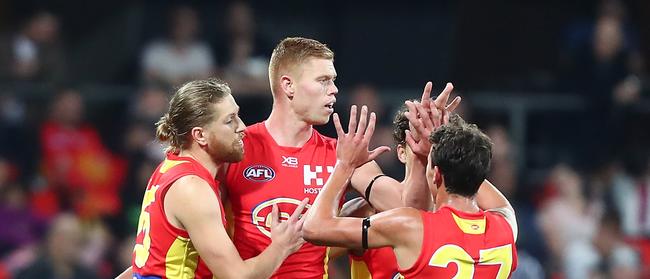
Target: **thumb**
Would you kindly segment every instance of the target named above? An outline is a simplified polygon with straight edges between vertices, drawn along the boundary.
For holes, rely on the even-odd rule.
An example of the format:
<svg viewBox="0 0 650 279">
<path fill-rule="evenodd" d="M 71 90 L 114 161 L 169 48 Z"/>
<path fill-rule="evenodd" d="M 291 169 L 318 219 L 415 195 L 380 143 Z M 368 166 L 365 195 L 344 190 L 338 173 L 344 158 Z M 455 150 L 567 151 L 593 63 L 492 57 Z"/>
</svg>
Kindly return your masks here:
<svg viewBox="0 0 650 279">
<path fill-rule="evenodd" d="M 391 150 L 390 147 L 386 146 L 381 146 L 379 147 L 378 147 L 369 152 L 369 161 L 373 160 L 380 155 Z"/>
</svg>

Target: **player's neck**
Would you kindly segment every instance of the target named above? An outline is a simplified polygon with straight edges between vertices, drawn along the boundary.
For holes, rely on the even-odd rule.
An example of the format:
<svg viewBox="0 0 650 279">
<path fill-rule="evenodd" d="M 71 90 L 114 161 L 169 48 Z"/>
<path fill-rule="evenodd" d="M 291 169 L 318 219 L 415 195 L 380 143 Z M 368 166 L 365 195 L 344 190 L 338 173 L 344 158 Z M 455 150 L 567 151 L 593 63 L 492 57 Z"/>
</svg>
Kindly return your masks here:
<svg viewBox="0 0 650 279">
<path fill-rule="evenodd" d="M 216 177 L 218 167 L 221 163 L 214 162 L 207 152 L 205 152 L 202 150 L 198 150 L 198 151 L 194 148 L 189 148 L 191 149 L 181 150 L 178 156 L 181 157 L 189 157 L 193 159 L 203 166 L 203 167 L 207 169 L 212 177 Z"/>
<path fill-rule="evenodd" d="M 481 211 L 478 206 L 475 198 L 471 197 L 466 197 L 455 194 L 449 194 L 443 190 L 438 192 L 445 192 L 438 195 L 443 195 L 440 200 L 437 206 L 439 208 L 446 205 L 453 208 L 463 212 L 474 213 Z"/>
<path fill-rule="evenodd" d="M 278 145 L 288 147 L 301 147 L 311 138 L 313 131 L 312 132 L 313 126 L 299 119 L 295 114 L 291 113 L 289 109 L 278 108 L 274 107 L 269 117 L 265 122 L 266 129 Z"/>
</svg>

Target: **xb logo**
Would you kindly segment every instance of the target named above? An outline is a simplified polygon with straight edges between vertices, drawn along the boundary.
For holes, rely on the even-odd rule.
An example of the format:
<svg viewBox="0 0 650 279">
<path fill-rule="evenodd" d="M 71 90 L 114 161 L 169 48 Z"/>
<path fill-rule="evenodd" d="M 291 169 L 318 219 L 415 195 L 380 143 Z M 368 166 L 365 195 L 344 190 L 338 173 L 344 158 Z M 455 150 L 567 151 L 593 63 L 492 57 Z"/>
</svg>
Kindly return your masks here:
<svg viewBox="0 0 650 279">
<path fill-rule="evenodd" d="M 295 157 L 286 156 L 282 156 L 282 166 L 289 167 L 297 168 L 298 163 L 298 159 Z"/>
<path fill-rule="evenodd" d="M 279 211 L 279 215 L 282 222 L 288 219 L 301 202 L 300 200 L 289 198 L 277 198 L 263 202 L 255 207 L 252 211 L 251 215 L 252 219 L 252 223 L 265 235 L 270 238 L 271 234 L 270 227 L 272 219 L 272 205 L 277 204 Z M 312 205 L 307 204 L 304 210 L 308 209 Z"/>
</svg>

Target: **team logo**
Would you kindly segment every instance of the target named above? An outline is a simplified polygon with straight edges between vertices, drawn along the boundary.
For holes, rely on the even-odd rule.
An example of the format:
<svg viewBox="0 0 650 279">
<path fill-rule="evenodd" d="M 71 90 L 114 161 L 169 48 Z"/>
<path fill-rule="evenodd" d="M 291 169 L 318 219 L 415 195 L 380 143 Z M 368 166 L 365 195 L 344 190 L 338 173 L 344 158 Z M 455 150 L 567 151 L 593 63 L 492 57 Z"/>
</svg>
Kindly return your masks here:
<svg viewBox="0 0 650 279">
<path fill-rule="evenodd" d="M 282 156 L 282 166 L 288 167 L 297 168 L 298 164 L 298 158 L 289 156 Z"/>
<path fill-rule="evenodd" d="M 271 234 L 270 228 L 272 220 L 271 216 L 272 212 L 272 207 L 275 203 L 278 206 L 280 219 L 282 222 L 288 219 L 301 202 L 300 200 L 289 198 L 276 198 L 274 199 L 268 200 L 256 206 L 252 211 L 251 215 L 253 224 L 265 235 L 270 238 Z M 307 210 L 310 206 L 308 203 L 306 207 Z"/>
<path fill-rule="evenodd" d="M 243 176 L 248 180 L 256 182 L 264 182 L 272 180 L 275 176 L 275 171 L 271 168 L 267 166 L 263 165 L 255 165 L 247 167 L 244 171 Z"/>
</svg>

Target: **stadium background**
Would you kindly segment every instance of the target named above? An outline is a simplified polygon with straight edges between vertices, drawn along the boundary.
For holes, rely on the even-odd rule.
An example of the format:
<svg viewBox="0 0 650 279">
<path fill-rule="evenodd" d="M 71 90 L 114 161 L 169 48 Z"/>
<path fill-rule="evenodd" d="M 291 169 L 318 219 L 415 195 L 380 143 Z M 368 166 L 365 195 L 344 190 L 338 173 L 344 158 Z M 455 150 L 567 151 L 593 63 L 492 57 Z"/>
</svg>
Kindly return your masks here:
<svg viewBox="0 0 650 279">
<path fill-rule="evenodd" d="M 247 125 L 262 120 L 269 114 L 271 101 L 265 67 L 274 45 L 285 36 L 308 36 L 328 44 L 335 51 L 339 90 L 337 111 L 346 111 L 349 103 L 368 104 L 383 120 L 373 143 L 391 145 L 391 115 L 406 98 L 418 98 L 426 81 L 433 80 L 436 93 L 450 80 L 463 98 L 460 114 L 481 126 L 495 142 L 491 180 L 507 195 L 517 211 L 520 230 L 518 243 L 520 266 L 513 278 L 648 278 L 650 262 L 650 89 L 646 67 L 650 64 L 650 2 L 641 0 L 617 1 L 420 1 L 394 3 L 381 1 L 257 1 L 253 2 L 95 1 L 26 1 L 0 1 L 0 246 L 0 278 L 111 278 L 128 265 L 145 181 L 162 156 L 161 146 L 153 141 L 154 123 L 163 112 L 174 87 L 187 78 L 215 76 L 230 82 Z M 392 154 L 378 160 L 386 172 L 401 179 L 403 170 Z M 330 266 L 331 278 L 347 278 L 345 258 Z M 317 129 L 334 136 L 332 124 Z"/>
</svg>

